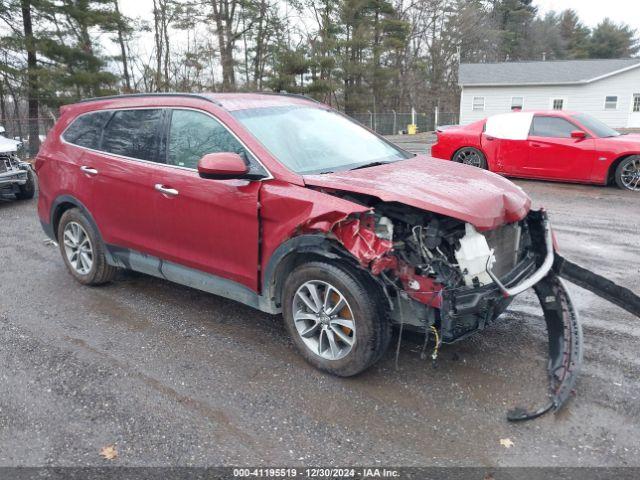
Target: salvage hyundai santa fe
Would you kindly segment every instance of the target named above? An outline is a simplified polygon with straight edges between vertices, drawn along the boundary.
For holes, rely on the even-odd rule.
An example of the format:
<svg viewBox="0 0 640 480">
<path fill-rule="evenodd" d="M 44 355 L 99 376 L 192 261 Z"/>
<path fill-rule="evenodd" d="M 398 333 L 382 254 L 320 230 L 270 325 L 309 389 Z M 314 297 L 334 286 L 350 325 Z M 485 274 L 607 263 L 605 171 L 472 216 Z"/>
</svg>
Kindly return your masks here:
<svg viewBox="0 0 640 480">
<path fill-rule="evenodd" d="M 530 209 L 530 199 L 518 186 L 495 174 L 465 165 L 409 154 L 326 106 L 300 96 L 267 94 L 158 94 L 98 98 L 67 106 L 43 145 L 35 163 L 40 185 L 38 212 L 44 231 L 57 243 L 70 273 L 82 284 L 97 285 L 112 280 L 118 268 L 131 269 L 233 299 L 268 313 L 281 313 L 298 351 L 314 366 L 340 376 L 356 375 L 379 360 L 389 345 L 394 324 L 435 337 L 435 347 L 463 339 L 496 321 L 518 294 L 533 287 L 541 305 L 549 335 L 550 402 L 538 409 L 512 411 L 510 419 L 527 419 L 564 405 L 574 384 L 582 356 L 581 329 L 572 303 L 554 268 L 554 239 L 545 211 Z"/>
</svg>

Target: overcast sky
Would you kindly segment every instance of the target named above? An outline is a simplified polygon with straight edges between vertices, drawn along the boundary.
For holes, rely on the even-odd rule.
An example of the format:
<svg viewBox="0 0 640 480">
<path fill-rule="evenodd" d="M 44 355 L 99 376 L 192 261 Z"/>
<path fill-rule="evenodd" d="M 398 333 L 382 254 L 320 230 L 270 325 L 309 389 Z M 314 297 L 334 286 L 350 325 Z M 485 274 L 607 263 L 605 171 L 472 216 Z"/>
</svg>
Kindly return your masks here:
<svg viewBox="0 0 640 480">
<path fill-rule="evenodd" d="M 533 2 L 543 12 L 551 10 L 561 11 L 569 8 L 574 9 L 585 24 L 591 27 L 595 26 L 607 16 L 618 23 L 624 22 L 640 32 L 640 5 L 637 0 L 538 0 Z"/>
<path fill-rule="evenodd" d="M 560 11 L 569 8 L 576 10 L 584 23 L 591 27 L 596 25 L 607 16 L 614 20 L 616 23 L 624 22 L 640 32 L 640 3 L 636 0 L 537 0 L 533 3 L 538 6 L 541 12 L 552 10 Z M 130 16 L 141 16 L 149 19 L 152 9 L 152 0 L 121 0 L 121 8 L 124 13 Z"/>
<path fill-rule="evenodd" d="M 575 10 L 584 24 L 593 28 L 607 16 L 617 23 L 625 22 L 640 33 L 640 0 L 535 0 L 534 3 L 542 14 L 551 10 L 560 11 L 570 8 Z M 152 0 L 120 0 L 120 8 L 125 15 L 132 17 L 140 17 L 147 20 L 151 20 Z M 150 54 L 153 49 L 153 35 L 148 32 L 140 35 L 138 46 L 140 54 Z M 118 54 L 115 44 L 109 44 L 104 46 L 114 54 Z M 181 38 L 182 32 L 177 36 Z"/>
</svg>

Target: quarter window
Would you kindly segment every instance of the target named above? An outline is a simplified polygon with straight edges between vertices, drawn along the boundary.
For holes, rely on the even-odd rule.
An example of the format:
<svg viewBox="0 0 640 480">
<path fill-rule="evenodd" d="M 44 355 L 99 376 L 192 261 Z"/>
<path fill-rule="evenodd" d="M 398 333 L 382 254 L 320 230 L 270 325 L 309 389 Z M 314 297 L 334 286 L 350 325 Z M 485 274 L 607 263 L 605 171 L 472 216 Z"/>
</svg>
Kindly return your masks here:
<svg viewBox="0 0 640 480">
<path fill-rule="evenodd" d="M 200 112 L 189 110 L 173 110 L 171 118 L 171 125 L 169 137 L 167 164 L 196 169 L 198 162 L 206 153 L 233 152 L 242 155 L 248 160 L 247 153 L 242 145 L 222 124 L 212 117 Z"/>
<path fill-rule="evenodd" d="M 572 130 L 577 130 L 577 127 L 571 123 L 559 117 L 535 116 L 532 123 L 531 132 L 531 136 L 559 138 L 570 138 Z"/>
<path fill-rule="evenodd" d="M 474 97 L 473 98 L 473 103 L 472 107 L 473 111 L 483 111 L 485 107 L 485 97 L 481 96 L 476 96 Z"/>
<path fill-rule="evenodd" d="M 617 109 L 618 97 L 616 96 L 606 96 L 605 99 L 605 103 L 604 108 L 607 110 L 613 110 Z"/>
<path fill-rule="evenodd" d="M 100 138 L 102 131 L 104 125 L 112 113 L 111 111 L 99 111 L 85 114 L 75 119 L 72 123 L 65 131 L 62 137 L 65 141 L 79 146 L 97 150 L 99 147 Z"/>
<path fill-rule="evenodd" d="M 137 109 L 135 110 L 121 110 L 114 113 L 104 130 L 101 150 L 109 153 L 142 160 L 159 161 L 158 141 L 162 115 L 162 109 Z"/>
</svg>

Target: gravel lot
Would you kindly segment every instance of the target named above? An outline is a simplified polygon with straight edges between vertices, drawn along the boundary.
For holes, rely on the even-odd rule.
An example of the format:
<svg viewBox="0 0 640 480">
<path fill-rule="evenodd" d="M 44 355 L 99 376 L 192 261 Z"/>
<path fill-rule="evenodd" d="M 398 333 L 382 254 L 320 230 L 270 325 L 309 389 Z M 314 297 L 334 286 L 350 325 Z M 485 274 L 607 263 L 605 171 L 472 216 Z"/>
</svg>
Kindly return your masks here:
<svg viewBox="0 0 640 480">
<path fill-rule="evenodd" d="M 36 201 L 0 201 L 0 441 L 0 465 L 310 465 L 456 465 L 505 466 L 640 465 L 640 322 L 629 314 L 576 287 L 569 286 L 585 326 L 585 361 L 576 396 L 562 413 L 519 424 L 507 423 L 504 412 L 513 405 L 542 402 L 546 391 L 546 333 L 532 296 L 522 296 L 500 322 L 467 341 L 443 348 L 437 370 L 419 356 L 420 346 L 411 338 L 404 338 L 396 371 L 393 351 L 372 369 L 354 379 L 337 379 L 312 369 L 296 354 L 279 318 L 260 313 L 236 303 L 144 275 L 122 272 L 115 283 L 99 288 L 80 287 L 66 271 L 57 248 L 46 244 L 36 216 Z M 535 204 L 549 208 L 563 255 L 637 291 L 640 284 L 640 195 L 611 188 L 517 181 L 533 198 Z M 110 462 L 99 456 L 100 448 L 115 443 L 119 456 Z M 499 441 L 508 437 L 515 444 L 507 450 Z"/>
</svg>

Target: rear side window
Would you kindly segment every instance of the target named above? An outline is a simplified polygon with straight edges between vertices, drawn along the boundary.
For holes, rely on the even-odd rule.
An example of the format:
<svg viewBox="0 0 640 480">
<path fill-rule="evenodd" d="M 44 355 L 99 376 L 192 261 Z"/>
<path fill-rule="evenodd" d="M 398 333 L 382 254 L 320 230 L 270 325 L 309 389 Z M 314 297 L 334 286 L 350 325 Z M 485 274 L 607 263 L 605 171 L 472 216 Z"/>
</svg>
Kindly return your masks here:
<svg viewBox="0 0 640 480">
<path fill-rule="evenodd" d="M 231 152 L 238 153 L 248 160 L 248 155 L 241 143 L 221 124 L 217 120 L 206 114 L 197 111 L 176 109 L 172 111 L 168 147 L 168 155 L 167 164 L 196 169 L 198 162 L 207 153 Z"/>
<path fill-rule="evenodd" d="M 112 113 L 109 111 L 98 111 L 85 114 L 75 119 L 65 131 L 62 137 L 66 142 L 80 146 L 98 150 L 102 128 Z"/>
<path fill-rule="evenodd" d="M 158 161 L 159 153 L 159 134 L 163 113 L 163 109 L 139 109 L 135 110 L 124 110 L 116 111 L 104 129 L 102 144 L 100 150 L 114 154 L 137 159 L 152 161 Z"/>
<path fill-rule="evenodd" d="M 557 117 L 539 116 L 535 116 L 533 120 L 530 135 L 542 137 L 563 138 L 571 138 L 571 132 L 578 129 L 576 126 L 562 118 Z"/>
</svg>

